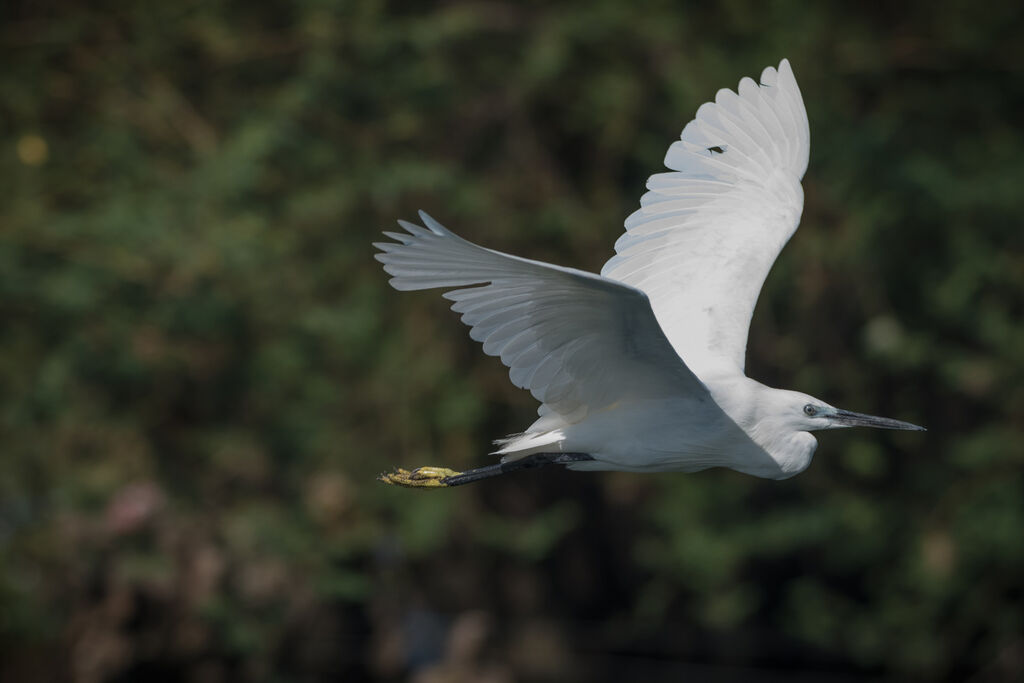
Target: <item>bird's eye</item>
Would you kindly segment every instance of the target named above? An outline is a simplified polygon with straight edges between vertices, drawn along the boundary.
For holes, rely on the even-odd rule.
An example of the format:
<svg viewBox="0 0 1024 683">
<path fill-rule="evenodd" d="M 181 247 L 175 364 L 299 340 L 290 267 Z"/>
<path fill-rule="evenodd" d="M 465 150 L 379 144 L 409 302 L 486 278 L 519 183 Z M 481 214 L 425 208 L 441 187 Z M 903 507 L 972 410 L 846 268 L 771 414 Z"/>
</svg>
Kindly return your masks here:
<svg viewBox="0 0 1024 683">
<path fill-rule="evenodd" d="M 817 408 L 811 404 L 804 405 L 803 411 L 806 415 L 811 417 L 815 416 L 818 412 Z"/>
</svg>

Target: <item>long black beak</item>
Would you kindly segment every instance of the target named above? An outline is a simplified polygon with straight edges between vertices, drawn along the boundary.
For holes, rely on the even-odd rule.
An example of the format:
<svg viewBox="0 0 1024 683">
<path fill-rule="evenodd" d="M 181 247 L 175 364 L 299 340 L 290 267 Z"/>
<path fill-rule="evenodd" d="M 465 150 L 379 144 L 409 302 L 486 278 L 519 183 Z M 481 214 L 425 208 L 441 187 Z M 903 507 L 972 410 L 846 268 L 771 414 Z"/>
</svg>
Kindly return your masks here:
<svg viewBox="0 0 1024 683">
<path fill-rule="evenodd" d="M 910 423 L 888 418 L 874 416 L 843 410 L 838 410 L 831 416 L 833 421 L 843 426 L 861 426 L 897 430 L 928 431 L 924 428 Z"/>
</svg>

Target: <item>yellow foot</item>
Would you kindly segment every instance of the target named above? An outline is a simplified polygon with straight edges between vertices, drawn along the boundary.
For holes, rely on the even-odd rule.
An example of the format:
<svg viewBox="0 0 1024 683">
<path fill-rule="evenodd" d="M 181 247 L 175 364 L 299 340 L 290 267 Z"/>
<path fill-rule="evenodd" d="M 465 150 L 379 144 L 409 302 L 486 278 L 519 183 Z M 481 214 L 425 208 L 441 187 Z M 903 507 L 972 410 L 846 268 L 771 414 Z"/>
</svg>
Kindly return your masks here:
<svg viewBox="0 0 1024 683">
<path fill-rule="evenodd" d="M 377 479 L 388 484 L 412 488 L 444 488 L 450 486 L 442 480 L 462 473 L 448 468 L 425 466 L 409 471 L 397 467 L 393 472 L 381 474 Z"/>
</svg>

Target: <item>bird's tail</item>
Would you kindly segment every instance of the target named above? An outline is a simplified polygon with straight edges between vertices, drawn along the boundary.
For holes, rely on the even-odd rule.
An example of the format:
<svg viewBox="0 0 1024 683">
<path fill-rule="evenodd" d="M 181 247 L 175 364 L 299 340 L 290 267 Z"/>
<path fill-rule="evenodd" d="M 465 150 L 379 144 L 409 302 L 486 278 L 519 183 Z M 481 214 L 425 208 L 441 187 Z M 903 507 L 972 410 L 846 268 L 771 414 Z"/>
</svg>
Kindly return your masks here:
<svg viewBox="0 0 1024 683">
<path fill-rule="evenodd" d="M 535 453 L 546 452 L 557 452 L 561 450 L 559 444 L 565 439 L 565 434 L 559 429 L 543 432 L 527 432 L 511 435 L 505 438 L 495 440 L 494 444 L 500 447 L 491 454 L 501 455 L 502 462 L 513 461 Z"/>
</svg>

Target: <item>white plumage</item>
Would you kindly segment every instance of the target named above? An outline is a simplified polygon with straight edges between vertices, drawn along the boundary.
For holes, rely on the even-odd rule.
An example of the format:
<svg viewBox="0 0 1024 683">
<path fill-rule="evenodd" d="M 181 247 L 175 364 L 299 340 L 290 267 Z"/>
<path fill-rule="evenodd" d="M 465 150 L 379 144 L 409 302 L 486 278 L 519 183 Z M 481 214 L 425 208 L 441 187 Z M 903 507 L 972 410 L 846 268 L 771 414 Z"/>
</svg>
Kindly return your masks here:
<svg viewBox="0 0 1024 683">
<path fill-rule="evenodd" d="M 615 469 L 637 471 L 698 470 L 721 465 L 759 476 L 784 479 L 807 467 L 817 443 L 807 431 L 858 424 L 899 429 L 921 429 L 907 423 L 842 411 L 805 394 L 768 388 L 743 376 L 747 332 L 758 294 L 771 265 L 798 225 L 804 199 L 800 183 L 809 159 L 809 129 L 801 95 L 787 59 L 777 68 L 765 68 L 758 83 L 744 77 L 737 92 L 720 89 L 714 103 L 705 103 L 666 154 L 665 165 L 673 171 L 652 176 L 642 199 L 600 275 L 503 254 L 463 240 L 421 211 L 424 227 L 399 220 L 406 233 L 384 233 L 394 241 L 374 244 L 394 287 L 402 291 L 441 287 L 486 353 L 501 357 L 515 385 L 527 389 L 541 402 L 539 419 L 522 434 L 499 442 L 506 461 L 537 453 L 568 452 L 589 454 L 594 460 L 570 464 L 571 469 Z"/>
<path fill-rule="evenodd" d="M 656 174 L 650 178 L 639 209 L 625 221 L 626 232 L 615 244 L 617 254 L 604 265 L 601 275 L 633 285 L 647 292 L 658 320 L 678 352 L 695 372 L 720 366 L 743 371 L 747 331 L 760 288 L 779 252 L 797 228 L 804 203 L 800 181 L 807 167 L 810 145 L 808 122 L 797 83 L 787 60 L 782 61 L 778 70 L 766 67 L 758 84 L 746 77 L 739 83 L 739 94 L 725 88 L 718 92 L 715 103 L 704 103 L 665 156 L 665 165 L 675 172 Z"/>
</svg>

